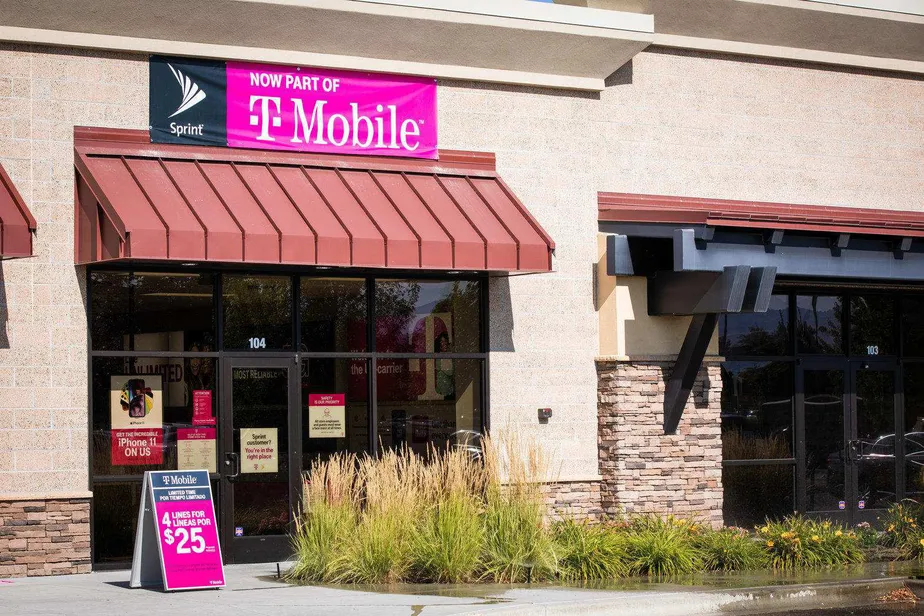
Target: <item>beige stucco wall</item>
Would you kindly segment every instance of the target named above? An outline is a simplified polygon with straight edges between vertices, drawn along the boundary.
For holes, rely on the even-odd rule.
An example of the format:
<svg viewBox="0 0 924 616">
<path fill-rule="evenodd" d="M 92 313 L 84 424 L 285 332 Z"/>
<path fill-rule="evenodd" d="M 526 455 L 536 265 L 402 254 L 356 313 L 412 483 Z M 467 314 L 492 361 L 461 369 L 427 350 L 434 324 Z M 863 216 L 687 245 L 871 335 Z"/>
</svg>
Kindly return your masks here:
<svg viewBox="0 0 924 616">
<path fill-rule="evenodd" d="M 596 192 L 602 190 L 892 208 L 924 207 L 924 80 L 656 51 L 641 53 L 602 95 L 455 82 L 440 84 L 440 147 L 497 152 L 499 171 L 557 243 L 555 273 L 494 279 L 491 284 L 491 415 L 494 428 L 512 427 L 536 435 L 559 460 L 558 477 L 565 481 L 597 478 L 597 379 L 594 359 L 601 352 L 594 275 L 598 258 Z M 147 63 L 144 57 L 0 46 L 0 160 L 16 182 L 39 222 L 35 258 L 0 262 L 0 494 L 73 494 L 87 491 L 87 361 L 82 272 L 73 266 L 73 199 L 72 126 L 147 127 Z M 612 288 L 633 310 L 612 316 L 611 323 L 622 321 L 626 354 L 676 353 L 685 323 L 649 319 L 640 306 L 638 283 L 628 279 Z M 550 422 L 540 426 L 535 415 L 538 407 L 554 408 Z"/>
</svg>

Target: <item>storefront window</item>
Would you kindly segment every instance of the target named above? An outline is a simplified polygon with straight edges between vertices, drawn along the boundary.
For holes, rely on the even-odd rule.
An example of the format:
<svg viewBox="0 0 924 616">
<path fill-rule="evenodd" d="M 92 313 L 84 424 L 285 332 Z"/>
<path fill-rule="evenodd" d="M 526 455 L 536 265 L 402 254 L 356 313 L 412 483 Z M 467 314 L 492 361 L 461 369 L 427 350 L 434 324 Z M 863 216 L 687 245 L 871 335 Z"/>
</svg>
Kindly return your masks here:
<svg viewBox="0 0 924 616">
<path fill-rule="evenodd" d="M 910 295 L 902 298 L 902 352 L 905 357 L 924 357 L 924 296 L 916 295 Z"/>
<path fill-rule="evenodd" d="M 722 366 L 722 414 L 723 460 L 783 459 L 792 457 L 793 429 L 793 365 L 788 362 L 725 362 Z"/>
<path fill-rule="evenodd" d="M 481 360 L 423 359 L 379 359 L 377 369 L 377 410 L 376 421 L 378 437 L 383 448 L 399 448 L 404 446 L 421 455 L 427 455 L 430 447 L 445 448 L 450 446 L 477 447 L 482 426 Z"/>
<path fill-rule="evenodd" d="M 480 284 L 476 281 L 453 281 L 439 282 L 390 280 L 376 282 L 376 351 L 391 353 L 480 353 Z"/>
<path fill-rule="evenodd" d="M 797 313 L 796 330 L 797 352 L 805 354 L 844 354 L 843 332 L 844 298 L 839 296 L 807 295 L 797 295 L 796 300 L 796 309 Z"/>
<path fill-rule="evenodd" d="M 922 502 L 924 498 L 924 363 L 906 363 L 904 369 L 904 405 L 905 455 L 905 473 L 906 497 Z"/>
<path fill-rule="evenodd" d="M 367 308 L 366 281 L 362 279 L 322 279 L 302 278 L 300 286 L 301 350 L 308 352 L 363 352 L 367 350 Z"/>
<path fill-rule="evenodd" d="M 345 451 L 357 454 L 370 451 L 368 392 L 368 360 L 341 358 L 311 358 L 303 365 L 302 384 L 303 469 L 308 470 L 314 461 L 327 459 L 332 454 Z"/>
<path fill-rule="evenodd" d="M 721 355 L 760 356 L 777 356 L 789 354 L 790 326 L 789 295 L 772 295 L 767 313 L 724 313 L 719 318 L 719 343 Z"/>
<path fill-rule="evenodd" d="M 139 480 L 134 482 L 98 483 L 93 488 L 93 529 L 95 562 L 127 561 L 131 559 L 135 536 L 142 484 Z"/>
<path fill-rule="evenodd" d="M 136 273 L 133 278 L 134 308 L 133 312 L 134 330 L 134 350 L 153 351 L 196 351 L 207 352 L 215 349 L 214 274 L 182 274 Z"/>
<path fill-rule="evenodd" d="M 92 344 L 94 350 L 129 350 L 131 329 L 131 311 L 133 294 L 131 289 L 131 275 L 126 272 L 94 272 L 90 274 L 91 295 L 91 321 L 90 325 Z"/>
<path fill-rule="evenodd" d="M 850 351 L 852 355 L 864 355 L 871 356 L 896 354 L 895 339 L 895 301 L 892 297 L 880 295 L 869 295 L 865 296 L 852 296 L 850 300 Z"/>
<path fill-rule="evenodd" d="M 292 293 L 292 278 L 283 276 L 226 275 L 223 281 L 224 329 L 224 349 L 261 351 L 270 350 L 291 350 L 293 330 Z"/>
<path fill-rule="evenodd" d="M 217 460 L 216 441 L 216 425 L 217 397 L 214 358 L 125 357 L 121 358 L 99 357 L 93 359 L 93 473 L 98 476 L 139 475 L 149 470 L 167 470 L 208 468 L 215 473 Z"/>
<path fill-rule="evenodd" d="M 722 474 L 724 492 L 723 517 L 726 525 L 752 528 L 768 519 L 781 519 L 794 511 L 794 469 L 792 465 L 766 464 L 760 465 L 724 466 Z"/>
</svg>

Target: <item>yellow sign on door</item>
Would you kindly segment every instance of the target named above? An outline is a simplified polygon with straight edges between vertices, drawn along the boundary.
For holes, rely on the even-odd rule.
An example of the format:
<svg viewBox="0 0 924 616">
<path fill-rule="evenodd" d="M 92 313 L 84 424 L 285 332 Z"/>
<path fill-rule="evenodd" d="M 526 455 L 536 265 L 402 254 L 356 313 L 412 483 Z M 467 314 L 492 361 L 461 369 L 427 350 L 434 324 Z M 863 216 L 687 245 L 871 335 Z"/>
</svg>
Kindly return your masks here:
<svg viewBox="0 0 924 616">
<path fill-rule="evenodd" d="M 278 473 L 278 428 L 242 428 L 240 432 L 241 460 L 241 473 Z"/>
</svg>

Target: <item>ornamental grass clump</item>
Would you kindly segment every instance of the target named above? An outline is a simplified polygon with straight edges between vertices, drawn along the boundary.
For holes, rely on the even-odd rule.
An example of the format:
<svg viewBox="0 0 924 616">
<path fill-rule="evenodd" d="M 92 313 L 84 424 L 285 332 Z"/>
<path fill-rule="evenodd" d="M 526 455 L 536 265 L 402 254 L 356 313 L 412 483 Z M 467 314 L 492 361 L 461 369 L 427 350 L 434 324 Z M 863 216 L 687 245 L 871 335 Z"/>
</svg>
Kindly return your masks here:
<svg viewBox="0 0 924 616">
<path fill-rule="evenodd" d="M 713 571 L 742 571 L 760 569 L 766 565 L 768 557 L 761 544 L 754 539 L 746 530 L 738 528 L 724 528 L 718 530 L 705 532 L 695 540 L 704 568 Z"/>
<path fill-rule="evenodd" d="M 767 552 L 770 566 L 776 569 L 815 568 L 839 566 L 862 562 L 864 557 L 857 534 L 839 524 L 828 521 L 816 521 L 798 515 L 788 517 L 780 521 L 769 521 L 758 529 L 758 535 Z"/>
<path fill-rule="evenodd" d="M 700 567 L 701 561 L 700 552 L 694 544 L 687 525 L 672 525 L 627 533 L 626 547 L 629 567 L 634 574 L 656 577 L 674 576 L 692 573 Z"/>
<path fill-rule="evenodd" d="M 585 581 L 621 578 L 629 574 L 627 540 L 624 534 L 602 526 L 567 519 L 557 523 L 552 531 L 557 548 L 559 576 L 563 581 Z"/>
<path fill-rule="evenodd" d="M 513 583 L 553 577 L 557 567 L 555 545 L 546 523 L 548 508 L 545 499 L 543 482 L 550 480 L 550 467 L 541 447 L 522 441 L 512 432 L 501 440 L 486 438 L 484 445 L 484 459 L 486 478 L 486 505 L 484 517 L 485 538 L 483 562 L 485 577 L 500 583 Z"/>
</svg>

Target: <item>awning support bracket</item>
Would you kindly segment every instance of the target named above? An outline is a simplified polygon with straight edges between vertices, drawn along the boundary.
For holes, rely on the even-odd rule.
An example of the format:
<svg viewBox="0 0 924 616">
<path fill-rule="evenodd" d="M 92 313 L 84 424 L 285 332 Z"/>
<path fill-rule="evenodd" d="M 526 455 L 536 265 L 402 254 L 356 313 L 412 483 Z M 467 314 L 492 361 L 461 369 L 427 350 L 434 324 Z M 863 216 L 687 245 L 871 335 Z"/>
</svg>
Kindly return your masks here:
<svg viewBox="0 0 924 616">
<path fill-rule="evenodd" d="M 664 404 L 664 434 L 669 435 L 676 434 L 683 412 L 701 366 L 718 320 L 718 313 L 706 313 L 693 316 L 676 362 L 666 386 Z"/>
</svg>

